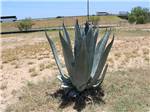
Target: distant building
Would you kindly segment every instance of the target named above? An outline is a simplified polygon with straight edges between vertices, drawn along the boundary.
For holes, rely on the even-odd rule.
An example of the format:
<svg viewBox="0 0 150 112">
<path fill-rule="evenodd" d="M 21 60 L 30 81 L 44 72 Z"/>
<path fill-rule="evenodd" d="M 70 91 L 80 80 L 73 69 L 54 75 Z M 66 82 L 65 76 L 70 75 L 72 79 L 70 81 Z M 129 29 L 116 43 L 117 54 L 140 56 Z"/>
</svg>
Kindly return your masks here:
<svg viewBox="0 0 150 112">
<path fill-rule="evenodd" d="M 110 14 L 107 12 L 96 12 L 96 15 L 99 16 L 105 16 Z"/>
<path fill-rule="evenodd" d="M 12 22 L 17 20 L 17 17 L 15 16 L 1 16 L 0 18 L 0 22 Z"/>
<path fill-rule="evenodd" d="M 119 14 L 119 16 L 128 16 L 129 12 L 125 11 L 120 11 Z"/>
<path fill-rule="evenodd" d="M 119 17 L 123 19 L 128 19 L 128 16 L 129 12 L 125 11 L 120 11 L 118 15 L 118 17 Z"/>
</svg>

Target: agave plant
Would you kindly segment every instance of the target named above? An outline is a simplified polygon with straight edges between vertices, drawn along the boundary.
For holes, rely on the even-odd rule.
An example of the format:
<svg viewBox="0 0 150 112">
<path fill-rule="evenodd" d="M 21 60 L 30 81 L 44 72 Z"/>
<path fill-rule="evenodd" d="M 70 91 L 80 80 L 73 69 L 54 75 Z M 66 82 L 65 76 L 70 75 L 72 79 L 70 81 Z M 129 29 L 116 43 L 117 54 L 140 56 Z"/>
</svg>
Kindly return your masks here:
<svg viewBox="0 0 150 112">
<path fill-rule="evenodd" d="M 75 25 L 75 33 L 74 50 L 72 50 L 72 47 L 69 35 L 64 24 L 63 24 L 62 28 L 63 32 L 63 36 L 60 30 L 59 35 L 63 51 L 63 52 L 65 63 L 68 73 L 67 75 L 63 72 L 61 64 L 57 54 L 56 48 L 53 41 L 49 37 L 46 31 L 45 33 L 51 48 L 57 65 L 60 73 L 60 75 L 58 75 L 58 79 L 62 82 L 62 87 L 65 88 L 74 89 L 80 92 L 84 91 L 86 89 L 93 88 L 97 87 L 101 85 L 104 79 L 108 66 L 108 64 L 105 65 L 108 55 L 112 46 L 114 39 L 114 35 L 111 41 L 108 45 L 106 45 L 108 40 L 111 33 L 111 29 L 106 31 L 102 39 L 98 42 L 97 41 L 99 30 L 96 28 L 94 28 L 87 23 L 89 22 L 86 23 L 84 28 L 79 26 L 78 21 L 77 21 Z"/>
</svg>

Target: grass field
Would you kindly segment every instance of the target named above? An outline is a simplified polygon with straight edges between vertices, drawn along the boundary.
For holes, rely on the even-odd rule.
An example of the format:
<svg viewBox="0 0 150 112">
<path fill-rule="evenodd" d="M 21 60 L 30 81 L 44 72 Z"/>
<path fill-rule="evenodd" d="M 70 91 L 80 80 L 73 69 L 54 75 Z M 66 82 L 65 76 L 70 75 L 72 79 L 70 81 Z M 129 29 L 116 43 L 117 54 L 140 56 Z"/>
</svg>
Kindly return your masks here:
<svg viewBox="0 0 150 112">
<path fill-rule="evenodd" d="M 75 21 L 77 18 L 80 24 L 84 24 L 87 19 L 87 17 L 83 16 L 79 16 L 77 17 L 73 17 L 57 18 L 46 19 L 44 20 L 45 19 L 41 20 L 33 20 L 33 28 L 42 28 L 53 27 L 57 27 L 61 26 L 63 22 L 64 22 L 66 26 L 71 26 L 75 24 Z M 100 20 L 100 22 L 98 23 L 103 24 L 119 24 L 122 19 L 118 18 L 120 17 L 114 16 L 99 16 Z M 11 23 L 0 23 L 2 28 L 2 32 L 9 31 L 16 31 L 18 30 L 16 26 L 17 22 L 13 22 Z"/>
<path fill-rule="evenodd" d="M 48 94 L 50 94 L 57 91 L 60 87 L 59 82 L 56 78 L 56 75 L 59 73 L 56 65 L 50 48 L 45 36 L 44 32 L 25 33 L 19 34 L 9 34 L 1 36 L 2 46 L 1 45 L 2 51 L 2 57 L 0 61 L 2 61 L 2 65 L 0 67 L 2 71 L 2 80 L 0 83 L 1 95 L 0 99 L 1 99 L 0 111 L 6 110 L 6 112 L 71 112 L 76 112 L 77 110 L 81 110 L 84 112 L 97 112 L 101 111 L 108 112 L 146 112 L 150 111 L 150 79 L 149 81 L 150 73 L 150 31 L 142 30 L 142 28 L 137 30 L 123 28 L 119 29 L 114 27 L 112 34 L 115 33 L 115 40 L 114 45 L 111 51 L 107 62 L 109 65 L 107 74 L 103 84 L 103 88 L 105 92 L 105 96 L 103 97 L 103 101 L 98 101 L 91 104 L 82 105 L 78 106 L 71 102 L 63 107 L 59 105 L 61 105 L 61 99 L 52 97 Z M 58 31 L 49 31 L 48 33 L 52 38 L 56 44 L 56 47 L 59 53 L 60 60 L 64 63 L 60 44 L 58 36 Z M 74 30 L 68 30 L 71 36 L 72 44 L 73 44 Z M 100 32 L 99 38 L 104 34 L 105 29 L 101 29 Z M 65 67 L 63 71 L 66 71 Z"/>
</svg>

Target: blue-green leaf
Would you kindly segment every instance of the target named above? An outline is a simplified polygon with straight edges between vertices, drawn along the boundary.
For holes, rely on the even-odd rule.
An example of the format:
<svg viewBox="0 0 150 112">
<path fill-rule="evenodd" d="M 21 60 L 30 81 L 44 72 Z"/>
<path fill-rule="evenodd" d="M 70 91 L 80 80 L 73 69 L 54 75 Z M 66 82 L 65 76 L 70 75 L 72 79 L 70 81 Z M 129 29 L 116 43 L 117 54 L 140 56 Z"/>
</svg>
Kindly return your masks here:
<svg viewBox="0 0 150 112">
<path fill-rule="evenodd" d="M 88 53 L 89 65 L 89 69 L 91 70 L 92 69 L 93 61 L 95 49 L 96 42 L 95 44 L 95 39 L 93 31 L 94 30 L 90 27 L 86 36 L 86 45 Z"/>
<path fill-rule="evenodd" d="M 80 50 L 82 38 L 80 28 L 78 22 L 79 21 L 76 21 L 75 28 L 75 37 L 74 50 L 74 54 L 75 58 L 77 58 Z"/>
<path fill-rule="evenodd" d="M 69 46 L 71 47 L 71 43 L 69 35 L 63 22 L 63 29 L 64 35 L 64 39 Z"/>
<path fill-rule="evenodd" d="M 96 82 L 98 83 L 94 84 L 93 83 L 93 87 L 97 87 L 101 85 L 105 77 L 106 72 L 108 67 L 108 64 L 107 64 L 104 69 L 102 75 L 100 75 L 100 76 Z"/>
<path fill-rule="evenodd" d="M 92 69 L 91 76 L 93 78 L 98 68 L 98 66 L 99 64 L 105 49 L 105 47 L 107 43 L 109 36 L 111 32 L 110 31 L 106 31 L 105 35 L 104 36 L 99 42 L 96 47 L 94 57 Z"/>
<path fill-rule="evenodd" d="M 87 49 L 86 46 L 86 40 L 83 40 L 81 45 L 81 49 L 80 49 L 78 57 L 75 59 L 75 68 L 74 73 L 71 78 L 73 85 L 80 91 L 84 90 L 86 86 L 85 86 L 89 80 L 90 78 L 89 68 L 88 59 L 87 55 L 88 55 Z"/>
<path fill-rule="evenodd" d="M 65 79 L 60 75 L 58 75 L 57 78 L 61 81 L 63 88 L 67 88 L 66 87 L 68 88 L 73 86 L 72 85 L 70 78 Z"/>
<path fill-rule="evenodd" d="M 53 41 L 52 42 L 51 37 L 50 39 L 47 33 L 48 32 L 45 32 L 46 37 L 49 43 L 52 50 L 53 55 L 56 62 L 58 68 L 61 76 L 63 80 L 64 79 L 68 79 L 67 76 L 65 76 L 64 72 L 63 72 L 61 64 L 57 54 L 57 51 Z"/>
<path fill-rule="evenodd" d="M 92 79 L 91 83 L 93 84 L 93 83 L 97 81 L 98 77 L 99 78 L 105 64 L 109 53 L 114 41 L 114 35 L 113 38 L 106 48 L 104 53 L 103 54 L 101 59 L 100 60 L 98 67 L 94 76 Z"/>
<path fill-rule="evenodd" d="M 64 39 L 61 34 L 61 32 L 59 32 L 59 35 L 62 46 L 63 50 L 64 57 L 66 68 L 67 66 L 68 75 L 69 73 L 70 77 L 73 72 L 73 65 L 72 67 L 73 59 L 73 55 L 71 47 L 70 47 Z"/>
<path fill-rule="evenodd" d="M 95 29 L 94 34 L 94 46 L 95 44 L 94 48 L 95 49 L 96 44 L 99 32 L 99 30 L 97 29 Z M 94 50 L 94 51 L 95 51 L 96 50 Z"/>
</svg>

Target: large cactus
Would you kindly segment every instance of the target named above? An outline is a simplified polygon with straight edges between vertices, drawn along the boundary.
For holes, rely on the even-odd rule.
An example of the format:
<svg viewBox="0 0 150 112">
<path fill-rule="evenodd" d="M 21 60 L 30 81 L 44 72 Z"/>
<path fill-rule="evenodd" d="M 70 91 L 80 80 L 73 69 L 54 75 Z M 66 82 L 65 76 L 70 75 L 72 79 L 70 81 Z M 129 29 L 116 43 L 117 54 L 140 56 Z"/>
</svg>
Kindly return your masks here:
<svg viewBox="0 0 150 112">
<path fill-rule="evenodd" d="M 74 52 L 73 54 L 72 47 L 69 35 L 63 23 L 63 36 L 59 30 L 59 35 L 63 51 L 64 58 L 66 67 L 69 75 L 65 75 L 62 69 L 62 67 L 59 59 L 57 53 L 55 46 L 53 42 L 46 32 L 45 33 L 48 40 L 54 56 L 57 65 L 60 72 L 60 75 L 58 75 L 59 80 L 62 82 L 62 87 L 64 88 L 68 88 L 75 89 L 79 92 L 81 92 L 89 88 L 96 87 L 100 86 L 104 79 L 107 69 L 108 65 L 107 64 L 105 65 L 107 58 L 111 48 L 114 41 L 114 35 L 110 43 L 106 46 L 108 40 L 111 32 L 111 30 L 107 30 L 104 35 L 102 39 L 97 43 L 98 32 L 99 33 L 98 29 L 94 28 L 87 23 L 85 24 L 85 28 L 80 28 L 80 27 L 77 20 L 75 27 L 75 35 Z"/>
</svg>

